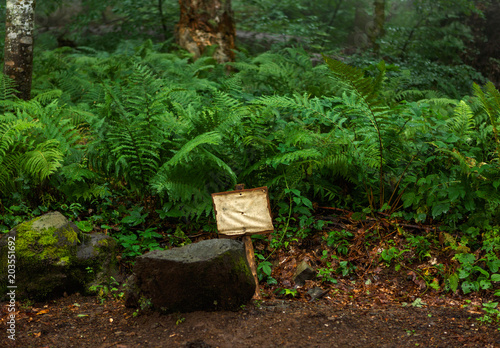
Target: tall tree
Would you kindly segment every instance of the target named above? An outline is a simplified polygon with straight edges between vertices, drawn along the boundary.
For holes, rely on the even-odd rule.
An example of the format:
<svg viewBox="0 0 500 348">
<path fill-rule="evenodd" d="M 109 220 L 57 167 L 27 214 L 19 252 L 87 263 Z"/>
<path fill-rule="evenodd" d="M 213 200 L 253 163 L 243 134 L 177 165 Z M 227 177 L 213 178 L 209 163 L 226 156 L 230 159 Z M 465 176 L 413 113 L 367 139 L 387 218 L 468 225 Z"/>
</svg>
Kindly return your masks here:
<svg viewBox="0 0 500 348">
<path fill-rule="evenodd" d="M 6 30 L 4 60 L 4 74 L 14 80 L 18 91 L 18 97 L 25 100 L 29 100 L 31 95 L 32 74 L 33 66 L 33 41 L 35 0 L 6 0 Z"/>
<path fill-rule="evenodd" d="M 180 19 L 176 29 L 176 37 L 179 45 L 193 54 L 195 59 L 201 56 L 209 46 L 218 45 L 213 54 L 217 62 L 221 63 L 234 60 L 235 36 L 234 15 L 231 6 L 231 0 L 179 0 L 180 10 Z"/>
<path fill-rule="evenodd" d="M 466 61 L 480 71 L 486 77 L 495 84 L 496 88 L 500 89 L 500 58 L 500 27 L 498 24 L 498 19 L 500 16 L 500 0 L 480 3 L 479 2 L 478 7 L 481 13 L 475 13 L 469 19 L 470 27 L 475 38 L 468 43 L 468 51 L 466 51 Z"/>
<path fill-rule="evenodd" d="M 385 32 L 384 28 L 385 20 L 385 0 L 374 0 L 374 21 L 373 30 L 371 34 L 371 39 L 374 52 L 378 54 L 380 50 L 379 40 L 384 36 Z"/>
</svg>

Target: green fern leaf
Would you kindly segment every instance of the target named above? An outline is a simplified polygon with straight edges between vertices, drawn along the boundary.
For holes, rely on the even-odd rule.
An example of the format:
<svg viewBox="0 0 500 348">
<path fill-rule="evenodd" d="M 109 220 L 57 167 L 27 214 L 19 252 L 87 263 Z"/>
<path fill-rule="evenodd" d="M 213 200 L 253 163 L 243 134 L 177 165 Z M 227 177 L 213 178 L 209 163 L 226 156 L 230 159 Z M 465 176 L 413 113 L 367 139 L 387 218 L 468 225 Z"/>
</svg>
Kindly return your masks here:
<svg viewBox="0 0 500 348">
<path fill-rule="evenodd" d="M 198 147 L 206 144 L 217 145 L 221 143 L 222 139 L 221 135 L 216 132 L 208 132 L 199 135 L 193 139 L 184 144 L 175 154 L 168 162 L 166 162 L 165 166 L 174 166 L 183 161 L 185 162 L 190 161 L 191 157 L 190 156 L 192 151 Z"/>
<path fill-rule="evenodd" d="M 25 155 L 21 165 L 23 170 L 35 179 L 37 183 L 40 183 L 49 176 L 54 173 L 62 166 L 62 162 L 64 158 L 64 154 L 59 150 L 59 142 L 55 140 L 48 140 L 39 144 L 38 144 L 34 150 L 29 152 Z"/>
</svg>

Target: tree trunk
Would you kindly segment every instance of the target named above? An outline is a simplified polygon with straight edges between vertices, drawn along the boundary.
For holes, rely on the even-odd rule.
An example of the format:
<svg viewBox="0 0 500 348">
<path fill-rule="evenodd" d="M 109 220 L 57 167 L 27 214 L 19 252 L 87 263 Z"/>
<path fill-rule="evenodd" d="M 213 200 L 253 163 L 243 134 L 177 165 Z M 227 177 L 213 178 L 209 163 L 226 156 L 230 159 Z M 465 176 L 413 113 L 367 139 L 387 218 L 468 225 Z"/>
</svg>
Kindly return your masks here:
<svg viewBox="0 0 500 348">
<path fill-rule="evenodd" d="M 34 22 L 35 0 L 7 0 L 6 5 L 6 30 L 4 60 L 4 74 L 14 80 L 18 92 L 17 96 L 22 99 L 26 100 L 30 100 L 32 79 L 33 61 L 33 40 Z"/>
<path fill-rule="evenodd" d="M 483 13 L 485 17 L 475 14 L 469 19 L 469 24 L 472 30 L 474 38 L 469 44 L 469 48 L 464 57 L 467 63 L 477 69 L 487 78 L 494 83 L 497 89 L 500 89 L 500 27 L 498 24 L 498 19 L 500 15 L 500 1 L 495 1 L 487 3 L 483 3 L 478 7 Z"/>
<path fill-rule="evenodd" d="M 372 18 L 366 11 L 365 3 L 360 0 L 356 0 L 354 4 L 355 10 L 353 26 L 352 30 L 349 34 L 347 39 L 348 45 L 353 46 L 352 48 L 356 50 L 362 50 L 366 49 L 369 44 L 370 46 L 371 40 L 369 37 L 372 31 L 371 24 L 373 20 Z"/>
<path fill-rule="evenodd" d="M 222 63 L 234 60 L 235 37 L 236 35 L 234 23 L 234 19 L 230 0 L 179 0 L 180 8 L 180 19 L 176 29 L 176 37 L 179 45 L 194 55 L 194 59 L 199 58 L 209 46 L 217 45 L 213 55 L 217 62 Z"/>
<path fill-rule="evenodd" d="M 385 20 L 385 0 L 374 0 L 374 26 L 373 31 L 371 36 L 372 38 L 372 44 L 374 52 L 378 55 L 380 50 L 380 45 L 378 41 L 384 36 L 385 32 L 384 28 Z"/>
</svg>

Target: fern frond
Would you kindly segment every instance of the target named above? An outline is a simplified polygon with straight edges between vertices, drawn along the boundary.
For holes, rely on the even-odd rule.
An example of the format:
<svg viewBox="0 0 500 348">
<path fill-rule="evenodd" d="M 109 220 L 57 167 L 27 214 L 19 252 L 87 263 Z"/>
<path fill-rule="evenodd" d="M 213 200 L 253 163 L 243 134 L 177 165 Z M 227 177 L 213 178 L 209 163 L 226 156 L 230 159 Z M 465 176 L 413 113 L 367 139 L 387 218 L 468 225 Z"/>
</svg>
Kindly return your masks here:
<svg viewBox="0 0 500 348">
<path fill-rule="evenodd" d="M 63 152 L 59 148 L 59 142 L 55 140 L 48 140 L 39 144 L 38 144 L 34 150 L 29 152 L 25 155 L 21 165 L 23 170 L 30 176 L 34 178 L 38 184 L 40 183 L 49 176 L 57 171 L 57 169 L 61 167 L 64 156 Z"/>
<path fill-rule="evenodd" d="M 435 145 L 437 148 L 437 152 L 438 151 L 448 155 L 453 158 L 457 161 L 461 170 L 461 173 L 464 174 L 469 175 L 471 172 L 471 168 L 468 163 L 466 157 L 455 149 L 451 150 L 440 148 Z"/>
<path fill-rule="evenodd" d="M 455 108 L 453 117 L 447 120 L 448 127 L 455 132 L 456 135 L 461 138 L 465 138 L 466 141 L 470 140 L 470 135 L 473 131 L 475 127 L 474 115 L 470 107 L 464 101 L 460 101 L 457 107 Z"/>
<path fill-rule="evenodd" d="M 494 139 L 495 139 L 497 156 L 500 161 L 500 138 L 498 128 L 498 123 L 500 119 L 500 93 L 495 87 L 492 82 L 488 82 L 485 87 L 486 94 L 480 86 L 474 83 L 473 86 L 474 94 L 479 100 L 482 107 L 488 115 L 492 128 Z"/>
<path fill-rule="evenodd" d="M 252 101 L 252 104 L 269 106 L 275 108 L 281 108 L 294 110 L 300 113 L 299 119 L 306 120 L 308 124 L 313 124 L 319 122 L 322 124 L 335 124 L 342 121 L 340 119 L 340 113 L 330 107 L 335 99 L 326 97 L 318 98 L 309 98 L 307 94 L 301 95 L 295 94 L 293 98 L 285 96 L 263 96 Z"/>
<path fill-rule="evenodd" d="M 23 153 L 19 152 L 15 152 L 11 153 L 7 153 L 0 157 L 0 192 L 5 193 L 11 191 L 14 186 L 14 180 L 15 176 L 19 171 L 20 164 L 22 160 Z"/>
<path fill-rule="evenodd" d="M 2 73 L 0 75 L 0 101 L 4 101 L 18 99 L 14 96 L 16 96 L 17 91 L 15 88 L 15 82 L 7 76 Z"/>
<path fill-rule="evenodd" d="M 475 95 L 480 101 L 481 105 L 490 117 L 497 117 L 500 112 L 500 92 L 497 90 L 492 82 L 489 82 L 485 85 L 484 90 L 477 84 L 473 83 L 473 90 Z"/>
<path fill-rule="evenodd" d="M 19 135 L 26 130 L 33 128 L 40 128 L 41 126 L 35 122 L 31 122 L 22 120 L 18 120 L 6 123 L 0 122 L 0 158 L 6 155 L 6 152 L 9 147 L 13 147 L 15 143 L 19 141 Z"/>
<path fill-rule="evenodd" d="M 84 166 L 79 163 L 71 163 L 71 164 L 61 167 L 60 173 L 65 179 L 65 183 L 70 183 L 81 182 L 87 179 L 95 179 L 99 176 L 97 173 L 90 170 Z"/>
<path fill-rule="evenodd" d="M 190 156 L 192 151 L 199 146 L 206 145 L 204 144 L 216 145 L 220 144 L 222 139 L 221 135 L 217 132 L 208 132 L 199 135 L 193 139 L 184 144 L 175 154 L 164 166 L 174 166 L 182 162 L 188 162 L 191 160 Z"/>
<path fill-rule="evenodd" d="M 63 92 L 61 91 L 63 90 L 55 89 L 54 90 L 46 91 L 42 93 L 38 94 L 31 99 L 35 101 L 36 101 L 43 105 L 55 100 L 55 99 L 60 98 Z"/>
<path fill-rule="evenodd" d="M 339 175 L 345 178 L 349 178 L 350 166 L 350 159 L 347 153 L 332 153 L 325 157 L 322 162 L 322 167 L 329 169 L 331 172 L 332 176 Z"/>
<path fill-rule="evenodd" d="M 141 127 L 131 127 L 131 125 L 124 125 L 109 134 L 109 138 L 112 150 L 116 157 L 116 167 L 123 176 L 134 186 L 140 181 L 142 188 L 145 188 L 147 182 L 156 172 L 159 166 L 159 156 L 158 154 L 159 142 L 152 139 L 148 134 L 144 132 L 144 125 Z"/>
<path fill-rule="evenodd" d="M 455 99 L 445 98 L 427 98 L 418 101 L 418 104 L 428 103 L 439 108 L 446 108 L 450 106 L 456 106 L 459 102 L 459 101 Z"/>
<path fill-rule="evenodd" d="M 276 167 L 281 164 L 288 165 L 292 163 L 298 164 L 303 161 L 319 160 L 322 156 L 322 153 L 316 149 L 312 148 L 308 148 L 286 153 L 282 153 L 274 156 L 267 159 L 266 163 L 272 167 Z"/>
<path fill-rule="evenodd" d="M 237 183 L 237 176 L 229 165 L 228 165 L 222 160 L 218 157 L 216 156 L 212 153 L 204 149 L 202 150 L 207 159 L 211 162 L 215 163 L 217 167 L 221 168 L 224 172 L 228 174 L 231 179 L 231 187 L 234 187 Z"/>
<path fill-rule="evenodd" d="M 412 89 L 408 90 L 403 90 L 398 92 L 394 95 L 394 99 L 397 101 L 402 101 L 404 100 L 409 101 L 413 101 L 423 99 L 427 96 L 426 95 L 425 91 L 420 90 L 416 89 Z"/>
<path fill-rule="evenodd" d="M 171 199 L 177 201 L 185 201 L 198 200 L 202 194 L 202 186 L 196 184 L 191 182 L 185 182 L 168 179 L 168 177 L 163 177 L 162 183 L 158 180 L 154 181 L 156 182 L 153 186 L 157 191 L 161 193 L 166 192 Z"/>
<path fill-rule="evenodd" d="M 354 91 L 358 96 L 362 98 L 371 109 L 376 109 L 376 107 L 380 106 L 382 101 L 378 96 L 378 85 L 381 81 L 374 80 L 370 77 L 366 77 L 364 71 L 353 66 L 348 65 L 341 61 L 332 59 L 323 55 L 324 60 L 339 83 L 345 86 L 350 91 Z"/>
</svg>

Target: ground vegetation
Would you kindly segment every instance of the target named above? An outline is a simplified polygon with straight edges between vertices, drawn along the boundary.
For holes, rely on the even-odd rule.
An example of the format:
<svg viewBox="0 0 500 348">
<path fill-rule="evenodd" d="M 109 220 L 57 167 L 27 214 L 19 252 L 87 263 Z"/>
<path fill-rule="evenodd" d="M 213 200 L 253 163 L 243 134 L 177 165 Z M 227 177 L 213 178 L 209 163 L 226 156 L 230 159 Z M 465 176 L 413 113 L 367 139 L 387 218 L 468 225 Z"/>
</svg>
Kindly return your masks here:
<svg viewBox="0 0 500 348">
<path fill-rule="evenodd" d="M 222 320 L 244 322 L 244 318 L 278 320 L 282 314 L 264 315 L 258 307 L 275 308 L 284 302 L 296 317 L 307 317 L 309 330 L 292 337 L 302 344 L 340 316 L 341 308 L 353 309 L 349 318 L 367 330 L 367 347 L 381 327 L 358 318 L 369 316 L 389 322 L 404 320 L 407 329 L 387 332 L 386 341 L 402 335 L 411 346 L 436 340 L 434 346 L 450 345 L 455 342 L 477 346 L 498 345 L 500 242 L 500 95 L 497 85 L 478 69 L 472 38 L 483 36 L 483 24 L 495 10 L 495 2 L 461 1 L 385 1 L 385 16 L 382 20 L 380 1 L 356 1 L 316 1 L 313 7 L 304 1 L 232 1 L 237 31 L 234 61 L 219 63 L 209 48 L 196 58 L 176 45 L 173 25 L 179 18 L 179 8 L 169 2 L 125 1 L 105 3 L 89 0 L 78 5 L 62 2 L 76 16 L 63 26 L 39 25 L 35 41 L 31 100 L 17 98 L 16 83 L 4 75 L 0 80 L 0 230 L 5 233 L 20 223 L 49 211 L 59 210 L 85 232 L 98 231 L 113 236 L 121 247 L 121 277 L 96 286 L 97 303 L 74 295 L 51 304 L 22 303 L 22 339 L 32 345 L 57 345 L 60 330 L 41 319 L 50 311 L 62 326 L 65 318 L 82 318 L 83 330 L 99 323 L 111 312 L 121 317 L 119 344 L 134 345 L 142 334 L 132 323 L 181 324 L 187 316 L 159 318 L 154 314 L 130 311 L 121 307 L 121 285 L 130 272 L 136 257 L 150 250 L 175 247 L 218 236 L 210 193 L 232 190 L 238 182 L 250 187 L 268 186 L 275 231 L 269 236 L 253 236 L 264 302 L 236 314 L 220 313 Z M 305 259 L 316 269 L 317 277 L 301 288 L 293 284 L 293 270 Z M 178 325 L 180 331 L 164 329 L 180 346 L 193 343 L 186 338 L 191 327 Z M 428 333 L 418 332 L 406 316 L 415 314 L 421 324 L 432 322 Z M 211 333 L 199 338 L 208 345 L 230 346 L 229 338 L 214 340 Z M 58 7 L 49 1 L 37 7 L 43 21 Z M 443 318 L 456 318 L 452 339 L 437 330 L 452 324 Z M 116 343 L 111 327 L 99 344 Z M 211 320 L 208 314 L 198 313 L 193 322 Z M 258 346 L 246 330 L 241 339 Z M 394 315 L 390 318 L 379 315 L 381 308 Z M 373 35 L 371 23 L 376 25 L 379 35 Z M 80 303 L 88 310 L 78 313 Z M 313 289 L 323 289 L 319 298 Z M 426 318 L 418 308 L 427 308 Z M 486 64 L 497 64 L 493 56 Z"/>
</svg>

